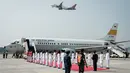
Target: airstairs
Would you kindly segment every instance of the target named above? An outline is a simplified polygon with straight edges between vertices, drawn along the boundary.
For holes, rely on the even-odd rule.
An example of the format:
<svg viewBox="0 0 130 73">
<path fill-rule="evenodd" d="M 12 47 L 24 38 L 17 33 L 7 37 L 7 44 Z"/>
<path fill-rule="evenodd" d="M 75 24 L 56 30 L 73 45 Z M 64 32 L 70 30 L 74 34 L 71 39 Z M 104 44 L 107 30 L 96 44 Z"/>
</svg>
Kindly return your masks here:
<svg viewBox="0 0 130 73">
<path fill-rule="evenodd" d="M 125 52 L 124 54 L 125 50 L 113 45 L 110 47 L 107 48 L 109 49 L 113 52 L 115 53 L 120 57 L 125 57 Z"/>
</svg>

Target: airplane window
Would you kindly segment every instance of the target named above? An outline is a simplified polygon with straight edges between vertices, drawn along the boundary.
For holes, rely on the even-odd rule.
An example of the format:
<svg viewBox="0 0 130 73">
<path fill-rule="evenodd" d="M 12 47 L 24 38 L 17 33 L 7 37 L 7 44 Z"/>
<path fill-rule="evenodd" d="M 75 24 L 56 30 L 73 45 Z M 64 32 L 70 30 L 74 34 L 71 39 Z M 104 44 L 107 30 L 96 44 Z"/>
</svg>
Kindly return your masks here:
<svg viewBox="0 0 130 73">
<path fill-rule="evenodd" d="M 12 48 L 12 46 L 9 47 Z"/>
</svg>

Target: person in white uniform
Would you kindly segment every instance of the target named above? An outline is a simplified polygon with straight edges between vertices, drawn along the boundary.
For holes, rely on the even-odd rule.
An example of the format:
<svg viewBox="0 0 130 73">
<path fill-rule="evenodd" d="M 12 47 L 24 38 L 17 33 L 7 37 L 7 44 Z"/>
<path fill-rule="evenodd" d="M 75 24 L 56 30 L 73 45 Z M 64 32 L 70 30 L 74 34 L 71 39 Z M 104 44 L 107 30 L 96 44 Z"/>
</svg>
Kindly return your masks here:
<svg viewBox="0 0 130 73">
<path fill-rule="evenodd" d="M 48 49 L 45 54 L 46 66 L 48 66 Z"/>
<path fill-rule="evenodd" d="M 54 50 L 53 55 L 53 67 L 56 68 L 56 50 Z"/>
<path fill-rule="evenodd" d="M 42 56 L 42 63 L 44 66 L 45 62 L 45 51 L 43 51 Z"/>
<path fill-rule="evenodd" d="M 100 64 L 101 69 L 103 66 L 103 61 L 104 57 L 103 52 L 101 52 L 99 57 L 101 58 L 99 58 Z"/>
<path fill-rule="evenodd" d="M 72 52 L 71 58 L 71 62 L 73 65 L 74 61 L 74 52 Z"/>
<path fill-rule="evenodd" d="M 106 68 L 109 69 L 109 65 L 110 59 L 109 51 L 107 49 L 106 58 Z"/>
<path fill-rule="evenodd" d="M 60 51 L 59 51 L 57 55 L 57 64 L 59 70 L 60 68 L 61 58 Z"/>
<path fill-rule="evenodd" d="M 37 51 L 35 54 L 35 63 L 37 63 Z"/>
<path fill-rule="evenodd" d="M 64 62 L 65 52 L 66 51 L 62 50 L 61 57 L 62 65 L 62 69 L 65 70 L 64 66 Z"/>
<path fill-rule="evenodd" d="M 35 53 L 33 53 L 33 62 L 35 62 Z"/>
<path fill-rule="evenodd" d="M 37 53 L 37 63 L 39 63 L 40 55 L 41 54 Z"/>
<path fill-rule="evenodd" d="M 88 66 L 91 66 L 92 62 L 91 57 L 92 59 L 92 55 L 90 51 L 88 54 Z"/>
<path fill-rule="evenodd" d="M 40 52 L 40 64 L 42 64 L 42 52 Z"/>
<path fill-rule="evenodd" d="M 49 65 L 51 68 L 52 60 L 52 52 L 50 50 L 49 55 Z"/>
<path fill-rule="evenodd" d="M 75 62 L 77 65 L 77 60 L 78 52 L 76 50 L 75 57 Z"/>
<path fill-rule="evenodd" d="M 85 61 L 87 62 L 87 57 L 86 59 L 87 55 L 85 51 L 84 53 L 85 57 Z"/>
</svg>

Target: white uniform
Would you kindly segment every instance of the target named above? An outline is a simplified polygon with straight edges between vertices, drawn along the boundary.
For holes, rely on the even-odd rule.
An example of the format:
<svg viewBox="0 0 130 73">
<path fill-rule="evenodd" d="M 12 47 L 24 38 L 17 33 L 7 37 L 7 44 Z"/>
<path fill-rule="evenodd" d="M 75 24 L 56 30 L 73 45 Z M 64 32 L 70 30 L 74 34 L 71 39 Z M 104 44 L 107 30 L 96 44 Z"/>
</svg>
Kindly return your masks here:
<svg viewBox="0 0 130 73">
<path fill-rule="evenodd" d="M 77 63 L 77 57 L 78 53 L 76 51 L 75 59 L 75 63 Z"/>
<path fill-rule="evenodd" d="M 53 55 L 53 67 L 56 67 L 56 52 L 54 52 Z"/>
<path fill-rule="evenodd" d="M 48 52 L 46 52 L 45 55 L 46 65 L 48 65 Z"/>
<path fill-rule="evenodd" d="M 63 70 L 64 68 L 64 61 L 65 53 L 63 52 L 62 51 L 61 55 L 62 67 Z"/>
<path fill-rule="evenodd" d="M 42 64 L 42 52 L 40 52 L 40 64 Z"/>
<path fill-rule="evenodd" d="M 33 53 L 33 62 L 35 62 L 35 53 Z"/>
<path fill-rule="evenodd" d="M 103 67 L 103 61 L 104 55 L 102 54 L 100 54 L 100 59 L 99 57 L 100 61 L 100 66 Z"/>
<path fill-rule="evenodd" d="M 51 66 L 52 60 L 52 56 L 50 52 L 49 54 L 49 66 Z"/>
<path fill-rule="evenodd" d="M 35 53 L 35 64 L 37 61 L 37 53 Z"/>
<path fill-rule="evenodd" d="M 87 55 L 84 51 L 85 59 L 86 63 L 87 62 L 86 55 Z"/>
<path fill-rule="evenodd" d="M 60 64 L 61 60 L 60 57 L 60 53 L 58 53 L 57 56 L 57 62 L 58 68 L 60 68 Z"/>
<path fill-rule="evenodd" d="M 40 55 L 38 52 L 37 57 L 37 63 L 39 63 Z"/>
<path fill-rule="evenodd" d="M 45 64 L 45 53 L 42 53 L 42 64 Z"/>
<path fill-rule="evenodd" d="M 91 60 L 92 62 L 91 58 L 92 56 L 89 52 L 88 57 L 88 65 L 91 66 Z"/>
<path fill-rule="evenodd" d="M 106 67 L 109 68 L 109 64 L 110 58 L 109 53 L 106 53 Z"/>
<path fill-rule="evenodd" d="M 71 63 L 74 63 L 74 53 L 72 53 L 71 59 Z"/>
</svg>

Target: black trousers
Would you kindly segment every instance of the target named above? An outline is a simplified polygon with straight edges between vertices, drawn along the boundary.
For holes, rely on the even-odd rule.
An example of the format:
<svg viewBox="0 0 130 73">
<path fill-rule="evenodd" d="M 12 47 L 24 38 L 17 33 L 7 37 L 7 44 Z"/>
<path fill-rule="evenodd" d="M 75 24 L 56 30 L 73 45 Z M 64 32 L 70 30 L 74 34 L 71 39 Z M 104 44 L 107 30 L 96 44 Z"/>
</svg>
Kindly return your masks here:
<svg viewBox="0 0 130 73">
<path fill-rule="evenodd" d="M 70 73 L 71 67 L 65 67 L 65 73 Z"/>
<path fill-rule="evenodd" d="M 8 54 L 6 54 L 6 59 L 8 56 Z"/>
<path fill-rule="evenodd" d="M 93 65 L 94 71 L 97 71 L 97 62 L 95 61 L 93 61 Z"/>
<path fill-rule="evenodd" d="M 84 73 L 84 65 L 79 65 L 79 73 Z"/>
<path fill-rule="evenodd" d="M 3 54 L 3 58 L 5 58 L 5 54 Z"/>
</svg>

